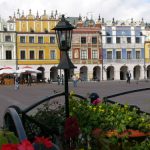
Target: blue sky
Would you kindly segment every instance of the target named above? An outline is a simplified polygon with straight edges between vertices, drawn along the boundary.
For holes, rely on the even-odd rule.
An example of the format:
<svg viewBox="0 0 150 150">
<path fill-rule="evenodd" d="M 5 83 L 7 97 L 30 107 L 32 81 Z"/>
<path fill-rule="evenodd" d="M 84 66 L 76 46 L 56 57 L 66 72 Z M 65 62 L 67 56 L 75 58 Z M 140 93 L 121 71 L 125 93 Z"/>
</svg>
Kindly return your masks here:
<svg viewBox="0 0 150 150">
<path fill-rule="evenodd" d="M 106 20 L 110 20 L 114 17 L 117 20 L 125 20 L 129 19 L 134 18 L 134 20 L 139 20 L 143 17 L 145 22 L 150 22 L 150 0 L 0 0 L 0 16 L 3 18 L 7 19 L 15 13 L 13 12 L 17 12 L 17 10 L 19 7 L 21 14 L 23 10 L 26 16 L 29 12 L 29 9 L 31 9 L 33 14 L 37 14 L 36 13 L 38 9 L 40 15 L 43 15 L 45 9 L 46 10 L 48 15 L 49 14 L 54 10 L 54 12 L 57 8 L 59 14 L 64 14 L 67 16 L 79 16 L 80 13 L 82 17 L 87 17 L 85 16 L 91 17 L 91 16 L 95 19 L 97 19 L 99 14 Z"/>
</svg>

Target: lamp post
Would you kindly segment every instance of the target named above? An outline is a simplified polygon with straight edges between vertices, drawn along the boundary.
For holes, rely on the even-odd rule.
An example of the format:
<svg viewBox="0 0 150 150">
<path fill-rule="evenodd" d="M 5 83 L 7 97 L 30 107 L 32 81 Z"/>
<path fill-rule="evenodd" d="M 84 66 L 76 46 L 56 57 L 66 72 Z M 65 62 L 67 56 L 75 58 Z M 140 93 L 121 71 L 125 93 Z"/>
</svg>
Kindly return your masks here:
<svg viewBox="0 0 150 150">
<path fill-rule="evenodd" d="M 103 56 L 103 51 L 102 38 L 102 32 L 99 32 L 100 38 L 101 49 L 102 51 L 101 50 L 102 55 L 101 53 L 102 65 L 102 82 L 104 79 L 104 69 L 103 71 L 104 67 Z"/>
<path fill-rule="evenodd" d="M 74 28 L 74 26 L 72 26 L 65 18 L 63 14 L 61 19 L 58 23 L 53 30 L 55 30 L 56 35 L 57 39 L 58 46 L 61 52 L 61 56 L 60 61 L 57 67 L 59 69 L 64 69 L 64 77 L 65 81 L 64 82 L 65 98 L 65 104 L 66 118 L 70 117 L 69 116 L 69 100 L 68 83 L 68 71 L 71 69 L 76 68 L 71 61 L 68 55 L 68 52 L 71 47 L 72 33 L 72 32 Z"/>
</svg>

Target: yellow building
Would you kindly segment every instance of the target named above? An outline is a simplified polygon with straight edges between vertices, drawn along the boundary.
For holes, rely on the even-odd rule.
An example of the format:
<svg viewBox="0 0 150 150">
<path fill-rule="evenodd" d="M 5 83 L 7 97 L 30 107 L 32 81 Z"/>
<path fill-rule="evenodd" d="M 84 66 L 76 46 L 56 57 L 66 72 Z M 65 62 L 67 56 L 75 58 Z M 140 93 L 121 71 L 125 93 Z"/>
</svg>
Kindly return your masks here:
<svg viewBox="0 0 150 150">
<path fill-rule="evenodd" d="M 18 68 L 21 68 L 25 66 L 29 66 L 35 69 L 41 70 L 43 74 L 38 74 L 36 79 L 40 81 L 44 79 L 48 79 L 53 78 L 51 79 L 56 80 L 57 76 L 57 71 L 56 67 L 59 62 L 60 56 L 60 52 L 57 45 L 57 42 L 54 30 L 52 30 L 58 22 L 57 11 L 56 11 L 54 15 L 53 11 L 50 16 L 47 15 L 45 10 L 44 9 L 44 14 L 41 16 L 39 16 L 38 11 L 36 15 L 37 16 L 32 15 L 31 10 L 29 10 L 29 14 L 25 16 L 23 11 L 21 15 L 18 9 L 17 16 L 14 16 L 16 23 L 16 31 L 17 37 L 16 41 L 17 53 L 17 62 Z"/>
<path fill-rule="evenodd" d="M 144 59 L 145 57 L 144 65 L 145 77 L 148 79 L 150 79 L 150 32 L 149 28 L 147 29 L 143 32 L 143 35 L 145 35 L 144 50 Z"/>
</svg>

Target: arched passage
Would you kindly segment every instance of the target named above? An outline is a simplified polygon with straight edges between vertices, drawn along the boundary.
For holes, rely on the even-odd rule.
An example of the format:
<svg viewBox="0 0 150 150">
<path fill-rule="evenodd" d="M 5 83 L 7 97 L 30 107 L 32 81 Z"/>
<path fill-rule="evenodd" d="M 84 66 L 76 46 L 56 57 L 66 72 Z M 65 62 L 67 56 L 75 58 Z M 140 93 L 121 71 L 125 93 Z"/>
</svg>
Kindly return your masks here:
<svg viewBox="0 0 150 150">
<path fill-rule="evenodd" d="M 122 66 L 120 69 L 120 80 L 126 80 L 126 75 L 128 68 L 127 66 Z"/>
<path fill-rule="evenodd" d="M 113 66 L 109 66 L 108 68 L 107 66 L 107 80 L 114 80 L 114 67 Z"/>
<path fill-rule="evenodd" d="M 133 70 L 133 76 L 135 80 L 139 80 L 140 76 L 141 71 L 140 73 L 141 67 L 139 65 L 137 66 L 135 66 Z"/>
<path fill-rule="evenodd" d="M 150 79 L 150 64 L 147 68 L 147 79 Z"/>
<path fill-rule="evenodd" d="M 51 68 L 50 71 L 50 81 L 56 82 L 57 81 L 58 71 L 58 70 L 55 66 Z"/>
<path fill-rule="evenodd" d="M 88 78 L 87 73 L 88 70 L 86 66 L 84 66 L 80 68 L 80 77 L 81 81 L 87 81 Z"/>
<path fill-rule="evenodd" d="M 95 66 L 93 69 L 93 80 L 100 81 L 100 67 L 99 66 Z"/>
<path fill-rule="evenodd" d="M 36 69 L 41 71 L 41 73 L 38 73 L 37 76 L 37 82 L 43 82 L 45 79 L 45 73 L 44 75 L 45 70 L 44 67 L 40 67 Z"/>
</svg>

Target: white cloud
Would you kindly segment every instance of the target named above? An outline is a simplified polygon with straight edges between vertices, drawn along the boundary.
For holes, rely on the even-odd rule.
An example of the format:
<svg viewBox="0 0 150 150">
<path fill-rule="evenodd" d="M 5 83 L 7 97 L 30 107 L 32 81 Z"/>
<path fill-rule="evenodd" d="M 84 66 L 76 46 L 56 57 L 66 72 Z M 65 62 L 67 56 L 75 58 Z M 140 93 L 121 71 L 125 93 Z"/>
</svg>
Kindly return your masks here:
<svg viewBox="0 0 150 150">
<path fill-rule="evenodd" d="M 38 9 L 40 15 L 42 15 L 45 9 L 49 15 L 50 14 L 52 10 L 56 10 L 57 9 L 59 13 L 63 13 L 67 16 L 79 16 L 80 13 L 83 17 L 88 15 L 88 17 L 92 16 L 97 19 L 99 14 L 107 20 L 112 19 L 114 16 L 116 20 L 121 19 L 123 20 L 133 18 L 137 21 L 143 17 L 145 21 L 150 21 L 150 17 L 149 12 L 150 4 L 149 0 L 120 0 L 53 0 L 55 1 L 49 0 L 0 0 L 0 16 L 7 19 L 14 14 L 14 10 L 16 13 L 19 7 L 21 14 L 23 10 L 26 16 L 29 12 L 30 8 L 35 16 Z"/>
</svg>

